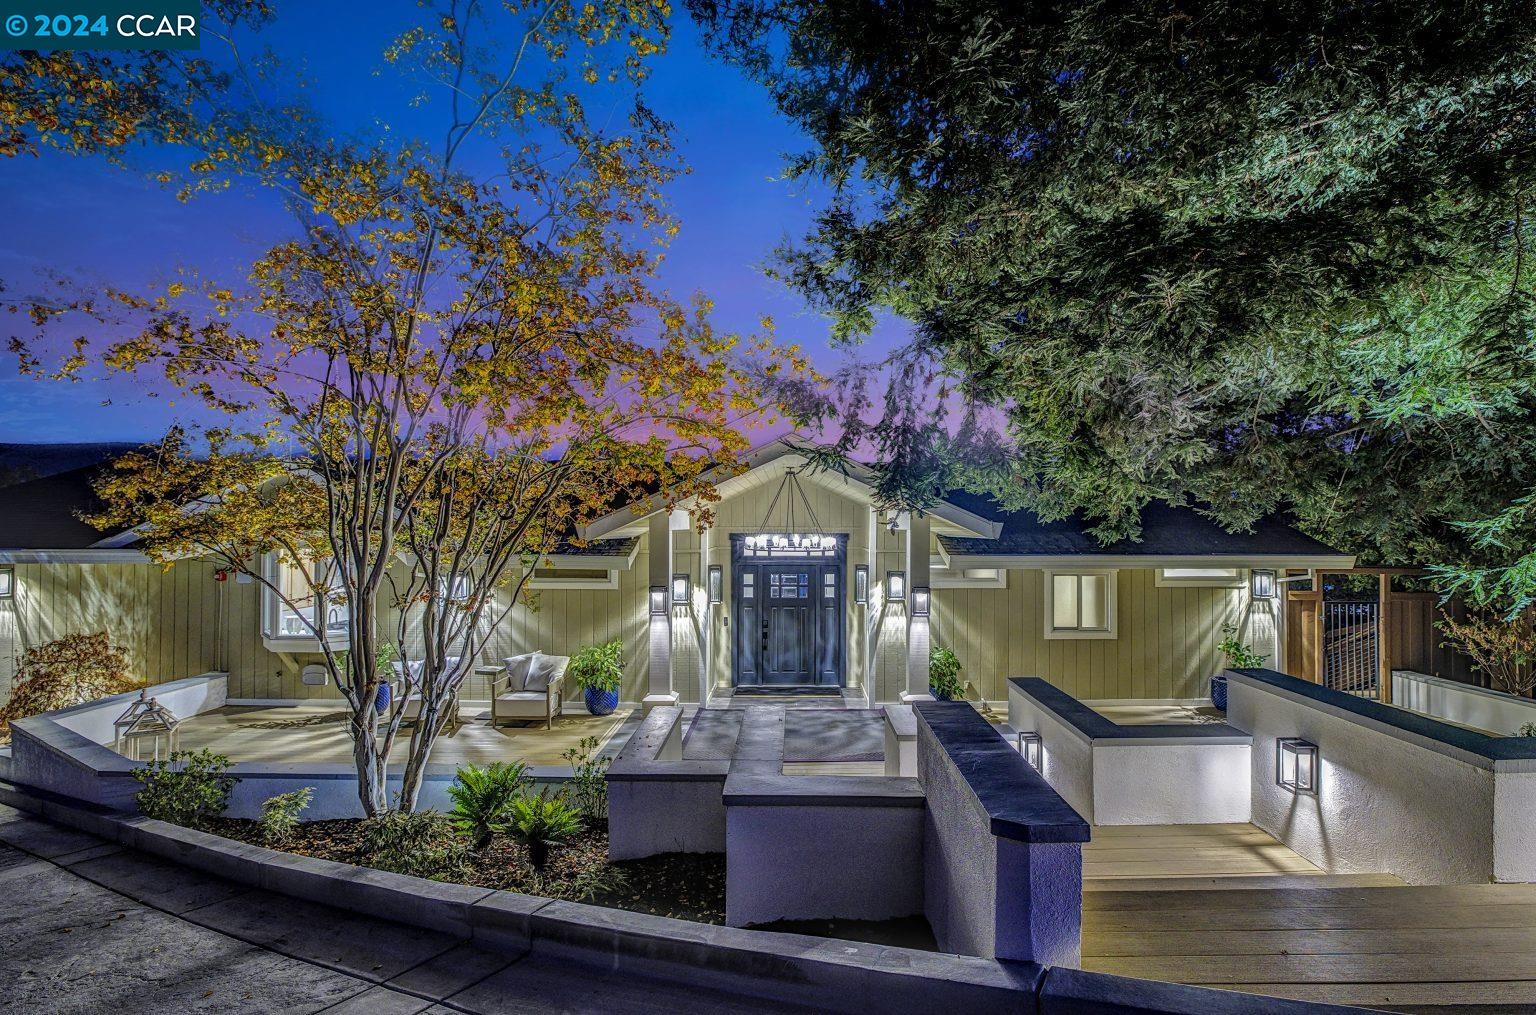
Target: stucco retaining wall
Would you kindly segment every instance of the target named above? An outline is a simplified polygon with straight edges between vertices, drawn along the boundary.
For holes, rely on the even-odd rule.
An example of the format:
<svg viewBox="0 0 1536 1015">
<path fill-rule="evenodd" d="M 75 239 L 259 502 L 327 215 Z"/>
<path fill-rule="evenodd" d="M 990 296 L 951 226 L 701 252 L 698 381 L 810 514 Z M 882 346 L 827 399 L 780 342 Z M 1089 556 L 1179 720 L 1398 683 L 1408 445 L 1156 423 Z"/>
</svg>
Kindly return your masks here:
<svg viewBox="0 0 1536 1015">
<path fill-rule="evenodd" d="M 1331 872 L 1387 872 L 1413 884 L 1481 883 L 1491 881 L 1536 881 L 1536 750 L 1522 738 L 1489 737 L 1377 703 L 1346 700 L 1347 696 L 1266 671 L 1229 671 L 1229 719 L 1253 733 L 1253 822 L 1320 867 Z M 1317 794 L 1297 793 L 1275 784 L 1275 746 L 1281 737 L 1298 737 L 1318 745 L 1319 773 Z"/>
</svg>

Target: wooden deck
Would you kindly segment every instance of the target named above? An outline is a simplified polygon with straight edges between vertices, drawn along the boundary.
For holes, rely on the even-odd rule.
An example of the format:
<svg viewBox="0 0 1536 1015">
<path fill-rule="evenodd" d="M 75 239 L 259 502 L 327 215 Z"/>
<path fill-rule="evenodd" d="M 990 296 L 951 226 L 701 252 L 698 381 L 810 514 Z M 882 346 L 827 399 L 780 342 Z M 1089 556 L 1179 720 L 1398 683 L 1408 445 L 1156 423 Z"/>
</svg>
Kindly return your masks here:
<svg viewBox="0 0 1536 1015">
<path fill-rule="evenodd" d="M 1405 886 L 1389 875 L 1326 875 L 1252 825 L 1098 827 L 1085 853 L 1083 969 L 1301 999 L 1351 1004 L 1396 1011 L 1474 1011 L 1481 1015 L 1536 1011 L 1536 885 Z"/>
<path fill-rule="evenodd" d="M 195 750 L 206 747 L 235 761 L 268 761 L 288 763 L 350 763 L 352 746 L 346 725 L 348 714 L 344 703 L 273 707 L 251 706 L 228 706 L 187 719 L 178 731 L 178 748 Z M 483 708 L 464 708 L 462 725 L 452 733 L 445 732 L 433 747 L 433 764 L 486 764 L 497 761 L 522 760 L 533 766 L 566 766 L 561 754 L 585 737 L 597 737 L 604 746 L 620 734 L 633 710 L 620 710 L 605 718 L 573 713 L 556 718 L 553 730 L 544 730 L 542 721 L 531 727 L 512 725 L 492 728 Z M 408 750 L 409 726 L 396 742 L 391 760 L 403 761 Z"/>
</svg>

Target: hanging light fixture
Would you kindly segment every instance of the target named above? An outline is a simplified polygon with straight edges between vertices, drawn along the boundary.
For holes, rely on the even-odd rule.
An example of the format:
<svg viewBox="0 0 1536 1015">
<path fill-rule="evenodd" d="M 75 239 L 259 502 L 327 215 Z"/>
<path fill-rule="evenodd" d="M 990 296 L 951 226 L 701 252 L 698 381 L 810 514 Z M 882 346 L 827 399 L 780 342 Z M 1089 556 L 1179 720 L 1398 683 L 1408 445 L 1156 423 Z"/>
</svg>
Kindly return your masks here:
<svg viewBox="0 0 1536 1015">
<path fill-rule="evenodd" d="M 744 545 L 749 554 L 760 556 L 791 555 L 826 556 L 838 547 L 838 536 L 823 531 L 801 483 L 797 468 L 785 471 L 784 478 L 770 503 L 756 532 L 745 536 Z M 773 523 L 776 510 L 780 512 L 780 524 Z"/>
</svg>

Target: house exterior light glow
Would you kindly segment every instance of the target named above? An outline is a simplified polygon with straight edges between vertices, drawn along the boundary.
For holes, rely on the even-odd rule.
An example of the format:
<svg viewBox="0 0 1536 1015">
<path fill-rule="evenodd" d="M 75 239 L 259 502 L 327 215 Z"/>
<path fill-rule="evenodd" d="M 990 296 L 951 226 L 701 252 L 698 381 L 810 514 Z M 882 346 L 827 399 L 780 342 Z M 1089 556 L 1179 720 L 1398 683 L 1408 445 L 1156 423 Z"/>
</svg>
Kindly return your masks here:
<svg viewBox="0 0 1536 1015">
<path fill-rule="evenodd" d="M 913 616 L 924 617 L 929 616 L 931 603 L 931 590 L 926 587 L 914 587 L 912 595 Z"/>
<path fill-rule="evenodd" d="M 1037 771 L 1041 770 L 1042 739 L 1039 733 L 1034 731 L 1021 731 L 1017 733 L 1018 752 L 1024 756 L 1027 762 Z"/>
<path fill-rule="evenodd" d="M 708 602 L 712 605 L 720 605 L 723 601 L 723 569 L 721 565 L 710 565 L 707 574 L 707 580 Z"/>
<path fill-rule="evenodd" d="M 683 573 L 677 573 L 672 576 L 671 587 L 671 601 L 673 605 L 688 605 L 691 598 L 691 578 L 689 574 Z"/>
<path fill-rule="evenodd" d="M 653 616 L 665 616 L 667 612 L 667 589 L 663 586 L 652 586 L 649 590 L 649 613 Z"/>
<path fill-rule="evenodd" d="M 0 568 L 0 599 L 8 599 L 13 597 L 14 593 L 14 570 L 10 567 Z"/>
<path fill-rule="evenodd" d="M 1252 569 L 1250 573 L 1250 579 L 1251 597 L 1255 599 L 1264 599 L 1271 600 L 1277 598 L 1277 578 L 1276 571 L 1272 569 Z"/>
<path fill-rule="evenodd" d="M 858 605 L 867 605 L 869 601 L 869 566 L 860 564 L 855 566 L 854 602 Z"/>
<path fill-rule="evenodd" d="M 1317 745 L 1299 738 L 1279 738 L 1276 747 L 1276 780 L 1278 785 L 1299 794 L 1316 794 L 1318 790 L 1318 770 L 1319 754 Z"/>
<path fill-rule="evenodd" d="M 886 576 L 886 601 L 892 603 L 903 603 L 906 598 L 906 574 L 902 571 L 889 571 Z"/>
</svg>

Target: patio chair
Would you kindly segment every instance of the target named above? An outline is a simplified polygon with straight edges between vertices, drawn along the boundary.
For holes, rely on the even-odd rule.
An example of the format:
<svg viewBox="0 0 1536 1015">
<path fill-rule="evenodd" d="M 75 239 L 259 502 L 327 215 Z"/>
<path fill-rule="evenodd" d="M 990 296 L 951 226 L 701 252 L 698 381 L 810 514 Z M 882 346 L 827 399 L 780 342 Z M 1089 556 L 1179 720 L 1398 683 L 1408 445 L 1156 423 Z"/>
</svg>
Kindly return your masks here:
<svg viewBox="0 0 1536 1015">
<path fill-rule="evenodd" d="M 422 707 L 422 698 L 419 687 L 405 698 L 402 723 L 413 723 L 419 720 Z M 391 664 L 396 676 L 392 693 L 399 696 L 405 687 L 405 671 L 403 662 L 396 661 Z M 461 662 L 461 657 L 449 657 L 445 660 L 446 668 L 451 672 L 457 669 Z M 418 678 L 423 664 L 421 659 L 410 662 L 412 674 Z M 454 713 L 449 718 L 450 729 L 456 729 L 459 724 L 458 710 L 455 706 Z"/>
<path fill-rule="evenodd" d="M 554 715 L 558 715 L 563 704 L 563 684 L 569 657 L 548 655 L 534 652 L 504 659 L 506 669 L 492 678 L 492 726 L 500 725 L 503 721 L 518 720 L 530 721 L 543 719 L 546 729 L 552 729 Z"/>
</svg>

